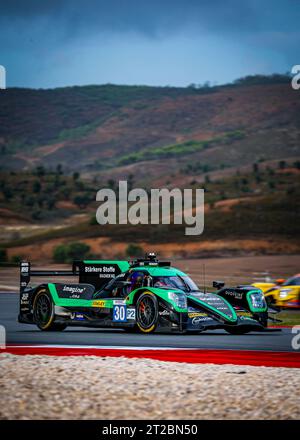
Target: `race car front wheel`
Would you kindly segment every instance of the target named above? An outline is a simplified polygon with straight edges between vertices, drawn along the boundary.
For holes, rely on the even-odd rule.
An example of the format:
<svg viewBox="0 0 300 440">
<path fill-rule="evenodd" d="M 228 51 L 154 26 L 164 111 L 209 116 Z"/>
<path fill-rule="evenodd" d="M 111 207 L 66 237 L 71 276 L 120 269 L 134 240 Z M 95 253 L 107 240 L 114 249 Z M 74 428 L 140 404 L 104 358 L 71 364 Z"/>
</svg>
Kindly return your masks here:
<svg viewBox="0 0 300 440">
<path fill-rule="evenodd" d="M 55 317 L 54 312 L 54 305 L 51 297 L 49 293 L 46 289 L 41 289 L 35 297 L 33 305 L 33 315 L 34 321 L 40 330 L 45 331 L 61 331 L 65 329 L 67 325 L 60 323 L 55 323 L 54 321 Z"/>
<path fill-rule="evenodd" d="M 158 321 L 158 304 L 156 296 L 150 292 L 145 292 L 138 298 L 136 306 L 137 322 L 137 328 L 140 332 L 145 333 L 149 333 L 153 332 L 156 328 Z"/>
</svg>

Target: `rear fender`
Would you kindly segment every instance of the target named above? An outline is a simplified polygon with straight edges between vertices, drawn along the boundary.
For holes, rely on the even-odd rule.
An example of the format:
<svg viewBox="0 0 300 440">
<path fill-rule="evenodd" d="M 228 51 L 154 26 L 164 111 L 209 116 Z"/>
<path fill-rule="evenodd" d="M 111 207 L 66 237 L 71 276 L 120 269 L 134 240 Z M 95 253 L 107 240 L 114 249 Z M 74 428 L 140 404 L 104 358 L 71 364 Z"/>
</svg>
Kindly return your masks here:
<svg viewBox="0 0 300 440">
<path fill-rule="evenodd" d="M 76 284 L 50 283 L 45 286 L 47 286 L 49 292 L 55 305 L 64 307 L 90 307 L 93 296 L 95 289 L 94 285 L 80 283 Z"/>
<path fill-rule="evenodd" d="M 20 322 L 27 323 L 32 323 L 33 321 L 33 308 L 34 300 L 38 292 L 43 289 L 47 289 L 47 284 L 42 284 L 32 288 L 27 287 L 20 292 L 20 309 L 18 317 L 18 321 Z"/>
</svg>

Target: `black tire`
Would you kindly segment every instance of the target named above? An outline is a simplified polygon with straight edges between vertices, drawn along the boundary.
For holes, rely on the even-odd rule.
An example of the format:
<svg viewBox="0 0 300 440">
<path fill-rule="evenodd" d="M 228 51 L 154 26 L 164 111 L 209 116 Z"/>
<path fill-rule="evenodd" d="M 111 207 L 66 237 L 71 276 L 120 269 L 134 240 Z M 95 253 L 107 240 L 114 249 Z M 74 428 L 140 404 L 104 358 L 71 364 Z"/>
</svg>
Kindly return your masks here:
<svg viewBox="0 0 300 440">
<path fill-rule="evenodd" d="M 54 305 L 51 296 L 46 288 L 39 290 L 34 299 L 33 308 L 33 318 L 35 323 L 41 331 L 63 331 L 68 325 L 61 323 L 55 323 L 54 321 L 55 317 L 54 312 Z"/>
<path fill-rule="evenodd" d="M 150 292 L 144 292 L 138 299 L 136 305 L 136 317 L 137 323 L 136 327 L 139 332 L 144 333 L 150 333 L 154 332 L 157 326 L 158 322 L 158 304 L 156 296 Z"/>
</svg>

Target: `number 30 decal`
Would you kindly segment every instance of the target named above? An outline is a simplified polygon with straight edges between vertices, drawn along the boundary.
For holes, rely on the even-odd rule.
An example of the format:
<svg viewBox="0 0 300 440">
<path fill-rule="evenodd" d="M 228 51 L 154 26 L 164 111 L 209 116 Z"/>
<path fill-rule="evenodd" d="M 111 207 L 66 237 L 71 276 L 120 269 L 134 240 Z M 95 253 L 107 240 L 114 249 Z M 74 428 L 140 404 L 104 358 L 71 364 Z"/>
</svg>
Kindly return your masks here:
<svg viewBox="0 0 300 440">
<path fill-rule="evenodd" d="M 115 305 L 113 308 L 113 322 L 126 322 L 127 320 L 126 305 Z"/>
</svg>

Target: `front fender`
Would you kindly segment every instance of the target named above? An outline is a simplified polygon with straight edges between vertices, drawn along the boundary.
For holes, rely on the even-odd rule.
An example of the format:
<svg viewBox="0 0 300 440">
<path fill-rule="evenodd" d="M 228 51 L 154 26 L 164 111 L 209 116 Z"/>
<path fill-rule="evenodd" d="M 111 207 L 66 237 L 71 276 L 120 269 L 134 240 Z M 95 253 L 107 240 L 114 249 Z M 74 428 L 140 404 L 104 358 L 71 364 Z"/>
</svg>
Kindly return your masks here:
<svg viewBox="0 0 300 440">
<path fill-rule="evenodd" d="M 225 299 L 221 296 L 217 294 L 213 293 L 201 293 L 197 294 L 193 294 L 188 297 L 188 301 L 195 305 L 199 306 L 206 311 L 210 312 L 214 315 L 222 318 L 226 321 L 231 323 L 235 323 L 238 319 L 235 311 L 230 302 Z"/>
<path fill-rule="evenodd" d="M 142 287 L 133 291 L 127 296 L 126 301 L 129 304 L 133 304 L 136 302 L 139 295 L 145 292 L 150 292 L 167 303 L 171 305 L 174 310 L 180 313 L 187 313 L 187 308 L 182 308 L 178 307 L 175 301 L 171 298 L 170 297 L 169 293 L 171 292 L 180 295 L 185 295 L 182 291 L 173 289 L 163 289 L 152 287 Z"/>
</svg>

